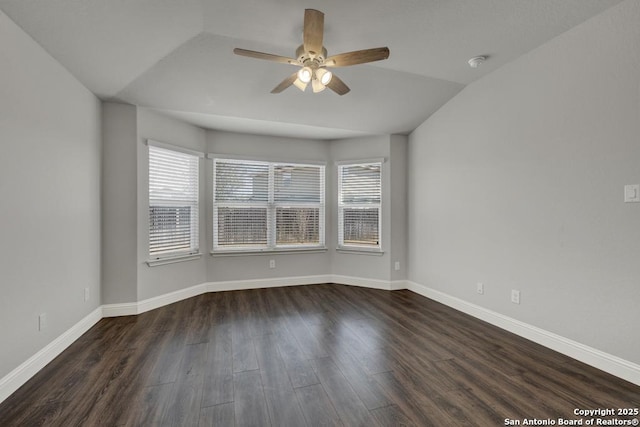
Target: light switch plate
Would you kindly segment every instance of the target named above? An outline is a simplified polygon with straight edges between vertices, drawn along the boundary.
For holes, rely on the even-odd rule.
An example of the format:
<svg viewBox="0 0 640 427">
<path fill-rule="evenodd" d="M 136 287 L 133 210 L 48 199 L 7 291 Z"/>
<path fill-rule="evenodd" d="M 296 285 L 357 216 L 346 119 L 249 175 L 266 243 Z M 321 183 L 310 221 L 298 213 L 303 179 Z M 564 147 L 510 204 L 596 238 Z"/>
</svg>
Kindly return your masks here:
<svg viewBox="0 0 640 427">
<path fill-rule="evenodd" d="M 624 185 L 624 201 L 627 203 L 635 203 L 640 202 L 640 184 L 633 184 L 629 185 Z"/>
</svg>

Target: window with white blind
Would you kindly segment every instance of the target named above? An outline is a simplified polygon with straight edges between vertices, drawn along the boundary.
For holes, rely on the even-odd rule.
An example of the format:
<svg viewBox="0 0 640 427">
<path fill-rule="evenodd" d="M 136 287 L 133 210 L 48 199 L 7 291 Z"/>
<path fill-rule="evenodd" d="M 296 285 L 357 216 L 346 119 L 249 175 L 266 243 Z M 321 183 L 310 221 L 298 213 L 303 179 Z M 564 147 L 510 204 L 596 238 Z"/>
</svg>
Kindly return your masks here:
<svg viewBox="0 0 640 427">
<path fill-rule="evenodd" d="M 227 159 L 214 159 L 213 180 L 214 184 L 213 207 L 213 251 L 258 251 L 317 248 L 324 247 L 324 215 L 325 165 L 315 165 Z"/>
<path fill-rule="evenodd" d="M 199 252 L 199 155 L 174 150 L 154 145 L 150 140 L 149 145 L 149 255 L 152 260 L 195 254 Z"/>
<path fill-rule="evenodd" d="M 381 177 L 382 161 L 377 161 L 369 162 L 342 164 L 338 164 L 338 247 L 348 249 L 380 250 L 381 246 L 380 242 L 381 228 Z"/>
</svg>

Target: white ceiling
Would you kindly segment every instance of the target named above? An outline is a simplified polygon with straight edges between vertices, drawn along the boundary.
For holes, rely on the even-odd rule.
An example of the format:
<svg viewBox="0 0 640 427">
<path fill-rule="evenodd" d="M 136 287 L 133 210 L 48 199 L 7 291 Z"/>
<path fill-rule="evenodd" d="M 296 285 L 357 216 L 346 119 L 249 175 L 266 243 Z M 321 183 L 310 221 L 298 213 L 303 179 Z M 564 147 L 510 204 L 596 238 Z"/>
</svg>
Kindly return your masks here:
<svg viewBox="0 0 640 427">
<path fill-rule="evenodd" d="M 408 133 L 455 95 L 466 85 L 622 0 L 232 0 L 0 0 L 0 8 L 94 93 L 104 100 L 116 100 L 150 108 L 205 128 L 275 135 L 330 139 L 371 134 Z M 304 8 L 314 8 L 325 12 L 325 44 L 330 54 L 388 45 L 391 53 L 389 60 L 333 70 L 352 90 L 341 97 L 328 90 L 318 94 L 302 93 L 293 86 L 276 96 L 270 90 L 295 70 L 293 66 L 236 56 L 231 51 L 237 47 L 293 57 L 297 46 L 301 44 Z M 490 59 L 476 70 L 467 65 L 468 58 L 486 54 Z"/>
</svg>

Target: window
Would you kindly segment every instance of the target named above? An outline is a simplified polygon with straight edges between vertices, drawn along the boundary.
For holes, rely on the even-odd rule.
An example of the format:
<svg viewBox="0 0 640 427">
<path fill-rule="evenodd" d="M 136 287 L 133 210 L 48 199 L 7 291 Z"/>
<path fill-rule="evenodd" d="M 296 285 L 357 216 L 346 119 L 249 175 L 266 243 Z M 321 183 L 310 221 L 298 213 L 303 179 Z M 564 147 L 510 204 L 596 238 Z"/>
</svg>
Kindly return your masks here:
<svg viewBox="0 0 640 427">
<path fill-rule="evenodd" d="M 381 175 L 382 161 L 345 164 L 338 164 L 338 244 L 339 248 L 380 250 L 380 240 L 381 218 Z"/>
<path fill-rule="evenodd" d="M 149 254 L 151 259 L 159 259 L 177 256 L 194 254 L 199 251 L 198 225 L 199 221 L 199 186 L 198 182 L 199 174 L 199 155 L 176 151 L 155 145 L 150 140 L 149 145 Z"/>
<path fill-rule="evenodd" d="M 213 251 L 236 250 L 245 251 L 308 248 L 324 247 L 324 214 L 325 166 L 226 159 L 214 159 L 213 244 Z"/>
</svg>

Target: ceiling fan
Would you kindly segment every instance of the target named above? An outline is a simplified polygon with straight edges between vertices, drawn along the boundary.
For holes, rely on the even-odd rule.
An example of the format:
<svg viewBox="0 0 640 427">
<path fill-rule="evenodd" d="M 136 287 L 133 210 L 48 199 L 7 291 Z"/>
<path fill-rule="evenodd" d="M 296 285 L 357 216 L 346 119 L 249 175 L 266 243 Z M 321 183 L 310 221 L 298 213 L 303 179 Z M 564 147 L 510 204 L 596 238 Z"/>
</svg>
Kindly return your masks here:
<svg viewBox="0 0 640 427">
<path fill-rule="evenodd" d="M 260 59 L 289 64 L 301 67 L 300 69 L 285 79 L 270 92 L 279 93 L 292 85 L 304 91 L 310 82 L 314 93 L 321 92 L 327 87 L 340 95 L 348 93 L 350 89 L 345 83 L 326 68 L 349 66 L 387 59 L 389 55 L 389 49 L 385 47 L 361 50 L 343 53 L 327 57 L 327 51 L 323 44 L 324 20 L 324 13 L 313 9 L 305 9 L 303 35 L 303 44 L 296 49 L 296 59 L 277 55 L 237 48 L 233 49 L 235 54 L 252 58 Z"/>
</svg>

